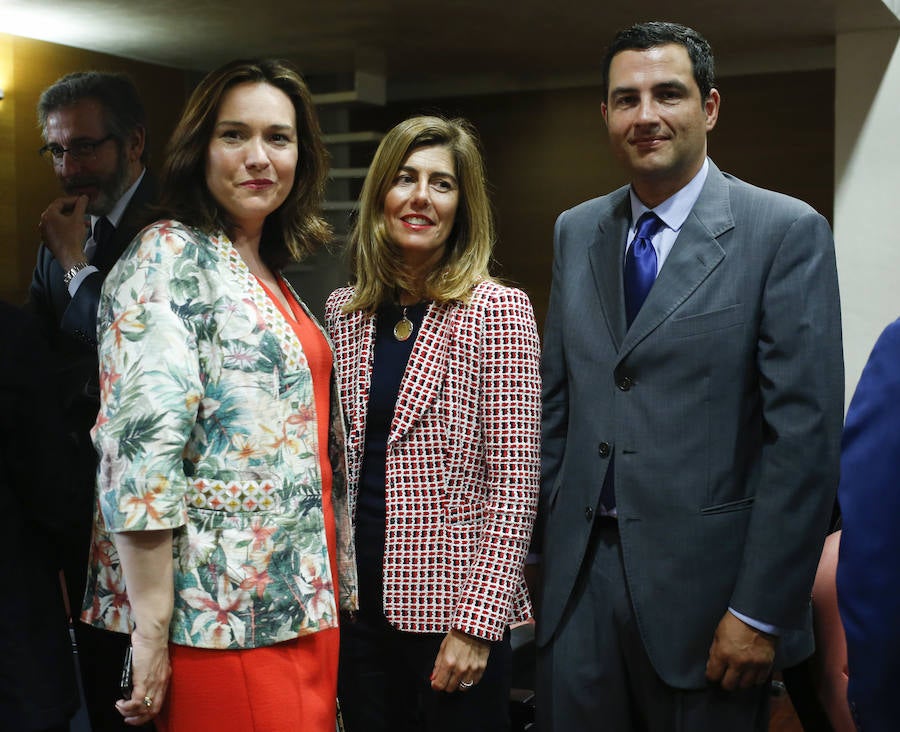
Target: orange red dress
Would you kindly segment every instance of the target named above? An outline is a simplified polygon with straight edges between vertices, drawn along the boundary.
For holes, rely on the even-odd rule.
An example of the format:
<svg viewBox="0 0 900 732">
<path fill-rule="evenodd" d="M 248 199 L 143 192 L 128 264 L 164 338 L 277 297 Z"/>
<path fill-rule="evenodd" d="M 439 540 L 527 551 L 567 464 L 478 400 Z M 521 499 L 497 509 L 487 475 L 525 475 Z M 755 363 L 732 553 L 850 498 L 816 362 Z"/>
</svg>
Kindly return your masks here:
<svg viewBox="0 0 900 732">
<path fill-rule="evenodd" d="M 331 628 L 270 646 L 237 651 L 204 649 L 172 644 L 170 648 L 172 675 L 166 702 L 155 724 L 160 732 L 195 732 L 206 729 L 222 732 L 335 732 L 339 629 Z M 290 313 L 265 285 L 259 282 L 297 335 L 312 373 L 322 480 L 322 503 L 332 575 L 338 577 L 335 523 L 331 498 L 332 476 L 328 454 L 329 394 L 332 365 L 331 349 L 321 332 L 296 300 L 287 285 L 280 280 L 279 285 L 290 306 Z"/>
</svg>

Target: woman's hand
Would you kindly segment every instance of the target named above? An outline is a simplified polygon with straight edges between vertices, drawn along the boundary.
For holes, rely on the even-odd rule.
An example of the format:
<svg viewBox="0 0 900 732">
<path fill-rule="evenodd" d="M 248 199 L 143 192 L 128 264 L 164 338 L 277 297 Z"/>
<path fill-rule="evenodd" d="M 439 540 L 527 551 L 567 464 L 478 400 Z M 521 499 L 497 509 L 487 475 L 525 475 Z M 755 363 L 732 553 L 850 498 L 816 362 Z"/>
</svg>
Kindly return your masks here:
<svg viewBox="0 0 900 732">
<path fill-rule="evenodd" d="M 171 672 L 169 657 L 167 636 L 146 637 L 136 630 L 132 634 L 131 639 L 133 652 L 132 661 L 134 683 L 131 698 L 127 700 L 121 700 L 116 703 L 117 709 L 123 716 L 127 724 L 137 726 L 145 724 L 154 718 L 159 712 L 164 701 Z"/>
<path fill-rule="evenodd" d="M 436 659 L 431 678 L 432 689 L 452 693 L 458 690 L 464 691 L 480 681 L 485 669 L 491 648 L 490 643 L 457 630 L 450 630 L 443 641 Z"/>
</svg>

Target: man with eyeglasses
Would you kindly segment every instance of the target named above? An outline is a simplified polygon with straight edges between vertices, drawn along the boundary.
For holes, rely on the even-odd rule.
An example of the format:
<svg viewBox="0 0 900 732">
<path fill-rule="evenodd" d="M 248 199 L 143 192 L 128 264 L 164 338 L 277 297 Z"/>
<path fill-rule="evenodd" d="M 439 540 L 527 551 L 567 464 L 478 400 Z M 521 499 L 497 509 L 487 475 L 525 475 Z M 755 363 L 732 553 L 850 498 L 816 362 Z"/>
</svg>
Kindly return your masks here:
<svg viewBox="0 0 900 732">
<path fill-rule="evenodd" d="M 96 629 L 78 621 L 86 581 L 97 462 L 89 434 L 99 410 L 99 395 L 96 321 L 100 292 L 104 278 L 137 232 L 148 220 L 145 207 L 156 199 L 156 185 L 146 171 L 145 112 L 133 82 L 124 75 L 91 71 L 68 74 L 43 91 L 36 109 L 45 144 L 39 153 L 53 168 L 65 194 L 48 205 L 39 222 L 42 240 L 27 303 L 43 325 L 54 359 L 53 366 L 68 431 L 79 446 L 70 472 L 80 487 L 78 503 L 70 509 L 78 515 L 78 530 L 66 550 L 63 570 L 74 623 L 85 699 L 93 730 L 134 729 L 125 725 L 114 705 L 119 695 L 119 673 L 129 636 Z"/>
</svg>

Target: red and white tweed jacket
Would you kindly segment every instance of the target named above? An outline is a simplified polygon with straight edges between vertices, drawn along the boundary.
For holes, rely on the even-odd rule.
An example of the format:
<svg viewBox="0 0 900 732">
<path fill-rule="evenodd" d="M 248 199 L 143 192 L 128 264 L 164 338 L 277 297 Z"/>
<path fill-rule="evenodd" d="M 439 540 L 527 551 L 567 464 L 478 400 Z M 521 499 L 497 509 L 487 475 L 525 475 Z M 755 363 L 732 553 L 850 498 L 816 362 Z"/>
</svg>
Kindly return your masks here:
<svg viewBox="0 0 900 732">
<path fill-rule="evenodd" d="M 387 446 L 386 483 L 386 545 L 384 563 L 384 614 L 397 629 L 413 632 L 445 633 L 453 628 L 490 641 L 499 640 L 508 624 L 531 616 L 531 607 L 522 572 L 536 513 L 540 466 L 540 410 L 539 339 L 531 305 L 525 293 L 486 280 L 475 287 L 469 303 L 430 304 L 412 351 L 401 385 Z M 326 325 L 334 342 L 339 383 L 347 428 L 348 478 L 353 519 L 363 452 L 375 330 L 375 315 L 340 312 L 354 290 L 346 288 L 331 293 L 326 308 Z"/>
</svg>

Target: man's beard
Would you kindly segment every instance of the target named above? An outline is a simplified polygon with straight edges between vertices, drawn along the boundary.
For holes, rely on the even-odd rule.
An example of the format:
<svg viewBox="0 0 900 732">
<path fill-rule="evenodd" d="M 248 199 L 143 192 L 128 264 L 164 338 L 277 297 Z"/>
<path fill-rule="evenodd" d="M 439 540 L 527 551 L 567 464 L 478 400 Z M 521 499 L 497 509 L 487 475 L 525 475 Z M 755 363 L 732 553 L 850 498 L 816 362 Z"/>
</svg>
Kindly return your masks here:
<svg viewBox="0 0 900 732">
<path fill-rule="evenodd" d="M 69 177 L 62 182 L 64 191 L 69 195 L 77 195 L 77 190 L 84 187 L 93 187 L 97 189 L 97 194 L 89 200 L 86 209 L 86 213 L 95 216 L 105 216 L 109 214 L 129 186 L 127 178 L 128 174 L 128 161 L 124 150 L 120 150 L 120 153 L 115 171 L 106 177 L 86 175 Z"/>
</svg>

